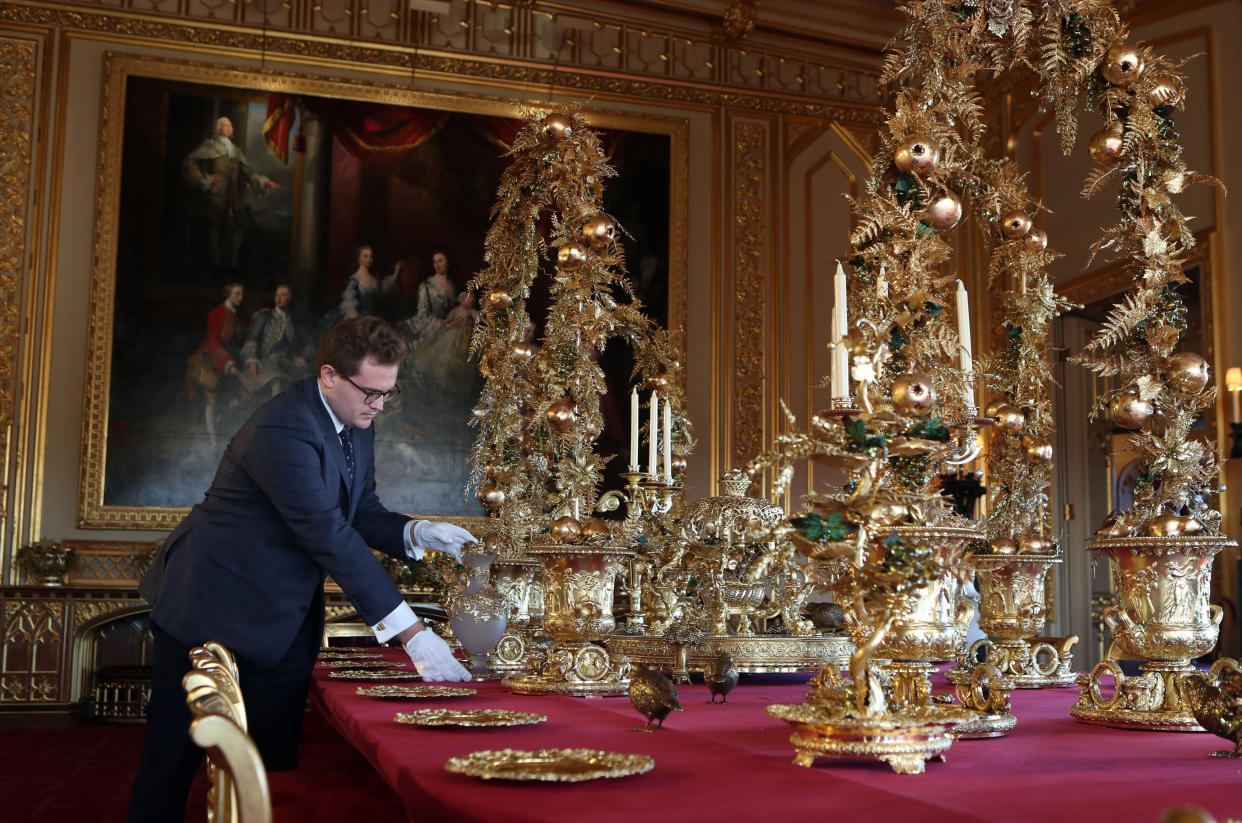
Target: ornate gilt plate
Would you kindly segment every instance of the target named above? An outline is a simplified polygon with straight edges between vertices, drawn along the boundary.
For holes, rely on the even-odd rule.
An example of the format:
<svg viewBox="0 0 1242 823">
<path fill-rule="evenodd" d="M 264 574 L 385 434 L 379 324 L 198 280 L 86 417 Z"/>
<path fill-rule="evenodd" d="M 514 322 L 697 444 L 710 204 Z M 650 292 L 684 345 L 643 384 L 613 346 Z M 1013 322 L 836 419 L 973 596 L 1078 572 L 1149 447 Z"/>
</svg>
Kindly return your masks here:
<svg viewBox="0 0 1242 823">
<path fill-rule="evenodd" d="M 406 665 L 399 661 L 388 660 L 331 659 L 322 660 L 321 658 L 320 663 L 325 666 L 331 668 L 342 668 L 355 669 L 374 668 L 378 669 L 395 668 Z"/>
<path fill-rule="evenodd" d="M 402 680 L 417 679 L 421 676 L 415 671 L 407 669 L 342 669 L 340 670 L 333 670 L 329 673 L 329 677 L 335 679 L 360 680 Z"/>
<path fill-rule="evenodd" d="M 541 723 L 547 720 L 547 715 L 503 709 L 474 709 L 458 710 L 437 708 L 398 713 L 395 717 L 396 723 L 426 726 L 455 726 L 478 727 L 511 726 Z"/>
<path fill-rule="evenodd" d="M 450 758 L 445 765 L 447 771 L 481 778 L 526 781 L 577 782 L 600 778 L 614 778 L 644 773 L 654 768 L 654 760 L 646 755 L 628 754 L 581 748 L 518 750 L 509 749 L 480 751 L 463 757 Z"/>
<path fill-rule="evenodd" d="M 383 656 L 381 652 L 349 651 L 345 652 L 331 651 L 321 651 L 319 654 L 319 660 L 323 661 L 330 660 L 348 660 L 371 659 L 377 659 Z"/>
<path fill-rule="evenodd" d="M 381 698 L 411 698 L 415 699 L 461 697 L 477 694 L 477 689 L 462 687 L 427 685 L 378 685 L 358 687 L 357 695 Z"/>
<path fill-rule="evenodd" d="M 337 654 L 360 653 L 375 653 L 382 647 L 374 646 L 323 646 L 320 651 L 321 654 L 332 653 Z"/>
</svg>

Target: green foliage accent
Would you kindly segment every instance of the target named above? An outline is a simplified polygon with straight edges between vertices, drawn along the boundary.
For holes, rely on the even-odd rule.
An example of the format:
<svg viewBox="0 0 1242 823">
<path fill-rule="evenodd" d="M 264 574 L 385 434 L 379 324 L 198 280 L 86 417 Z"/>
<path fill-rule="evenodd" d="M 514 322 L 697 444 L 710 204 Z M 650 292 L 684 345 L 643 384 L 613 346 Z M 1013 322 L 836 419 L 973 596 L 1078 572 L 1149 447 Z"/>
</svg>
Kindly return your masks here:
<svg viewBox="0 0 1242 823">
<path fill-rule="evenodd" d="M 846 418 L 845 430 L 852 446 L 859 450 L 882 449 L 886 443 L 886 438 L 882 433 L 874 436 L 870 434 L 863 419 L 859 418 Z"/>
<path fill-rule="evenodd" d="M 949 430 L 943 424 L 939 416 L 933 415 L 925 421 L 921 421 L 907 431 L 910 436 L 922 438 L 942 442 L 949 440 Z"/>
<path fill-rule="evenodd" d="M 827 518 L 816 512 L 794 518 L 790 521 L 807 540 L 815 542 L 836 541 L 843 540 L 848 532 L 848 528 L 842 521 L 842 514 L 838 512 L 830 513 Z"/>
</svg>

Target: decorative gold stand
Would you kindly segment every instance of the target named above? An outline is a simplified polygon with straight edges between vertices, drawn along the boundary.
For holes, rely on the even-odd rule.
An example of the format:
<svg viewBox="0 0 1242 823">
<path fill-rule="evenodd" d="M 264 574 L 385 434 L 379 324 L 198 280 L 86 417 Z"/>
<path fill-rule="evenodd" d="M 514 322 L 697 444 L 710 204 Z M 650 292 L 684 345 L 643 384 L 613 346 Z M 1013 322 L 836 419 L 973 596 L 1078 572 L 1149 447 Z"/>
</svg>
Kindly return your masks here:
<svg viewBox="0 0 1242 823">
<path fill-rule="evenodd" d="M 792 724 L 797 728 L 789 739 L 796 752 L 793 763 L 809 768 L 817 757 L 881 759 L 899 774 L 919 774 L 924 772 L 926 762 L 933 757 L 943 761 L 953 739 L 948 730 L 950 724 L 935 710 L 915 709 L 871 717 L 858 715 L 853 709 L 820 706 L 812 703 L 770 705 L 766 711 L 770 715 Z"/>
<path fill-rule="evenodd" d="M 503 674 L 519 672 L 529 668 L 529 654 L 533 645 L 530 629 L 532 622 L 531 604 L 532 592 L 538 585 L 536 579 L 543 565 L 540 561 L 526 559 L 501 559 L 492 565 L 491 578 L 493 586 L 506 600 L 509 606 L 508 632 L 504 635 L 489 656 L 489 665 L 493 671 Z"/>
<path fill-rule="evenodd" d="M 979 626 L 988 635 L 988 639 L 976 641 L 958 660 L 958 666 L 946 673 L 948 681 L 960 685 L 970 684 L 975 665 L 984 657 L 1018 688 L 1026 689 L 1065 686 L 1075 682 L 1076 673 L 1071 671 L 1073 646 L 1077 641 L 1077 636 L 1063 639 L 1056 645 L 1035 638 L 1044 627 L 1046 611 L 1044 584 L 1049 567 L 1062 561 L 1056 553 L 1033 554 L 975 554 L 968 557 L 980 582 Z"/>
<path fill-rule="evenodd" d="M 1196 670 L 1189 661 L 1215 648 L 1223 609 L 1208 603 L 1212 558 L 1225 547 L 1235 544 L 1223 535 L 1185 535 L 1125 537 L 1098 537 L 1087 548 L 1109 558 L 1111 575 L 1118 602 L 1103 614 L 1114 640 L 1107 659 L 1076 679 L 1080 690 L 1078 702 L 1070 708 L 1070 714 L 1078 720 L 1121 728 L 1174 731 L 1203 731 L 1183 699 L 1181 681 Z M 1126 677 L 1114 660 L 1121 658 L 1143 660 L 1141 675 Z M 1113 677 L 1113 694 L 1106 698 L 1102 691 L 1104 677 Z"/>
<path fill-rule="evenodd" d="M 827 665 L 845 668 L 855 647 L 851 639 L 843 636 L 786 636 L 760 635 L 745 637 L 716 635 L 705 637 L 696 642 L 686 643 L 685 671 L 702 671 L 721 654 L 729 653 L 741 673 L 770 673 L 816 671 Z M 643 663 L 660 670 L 678 669 L 680 644 L 663 637 L 614 635 L 606 642 L 610 653 L 626 655 L 633 663 Z"/>
<path fill-rule="evenodd" d="M 615 578 L 622 561 L 634 555 L 628 550 L 620 547 L 584 545 L 532 546 L 528 553 L 544 562 L 544 631 L 554 640 L 545 657 L 530 674 L 513 674 L 504 678 L 503 685 L 511 692 L 522 694 L 566 694 L 585 697 L 623 694 L 628 690 L 630 661 L 619 654 L 615 661 L 604 648 L 596 643 L 610 636 L 615 626 L 612 610 Z"/>
</svg>

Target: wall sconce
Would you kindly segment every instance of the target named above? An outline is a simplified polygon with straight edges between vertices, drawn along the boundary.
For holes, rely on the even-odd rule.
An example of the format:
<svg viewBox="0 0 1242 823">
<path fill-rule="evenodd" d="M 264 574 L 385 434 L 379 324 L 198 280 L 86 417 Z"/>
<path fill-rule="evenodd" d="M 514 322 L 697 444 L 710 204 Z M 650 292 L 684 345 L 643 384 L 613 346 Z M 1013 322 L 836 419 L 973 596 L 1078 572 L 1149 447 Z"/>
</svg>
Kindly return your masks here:
<svg viewBox="0 0 1242 823">
<path fill-rule="evenodd" d="M 1229 456 L 1231 458 L 1237 458 L 1242 457 L 1242 413 L 1240 413 L 1240 397 L 1242 397 L 1242 368 L 1232 367 L 1227 370 L 1225 381 L 1226 389 L 1231 394 L 1231 411 L 1230 426 L 1233 443 Z"/>
</svg>

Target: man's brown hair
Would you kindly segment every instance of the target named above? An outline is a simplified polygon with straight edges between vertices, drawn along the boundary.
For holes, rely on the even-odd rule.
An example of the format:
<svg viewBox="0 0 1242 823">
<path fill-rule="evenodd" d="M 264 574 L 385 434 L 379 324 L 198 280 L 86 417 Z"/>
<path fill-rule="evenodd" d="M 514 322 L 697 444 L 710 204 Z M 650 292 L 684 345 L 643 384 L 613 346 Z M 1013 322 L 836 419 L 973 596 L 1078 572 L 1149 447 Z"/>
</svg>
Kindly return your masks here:
<svg viewBox="0 0 1242 823">
<path fill-rule="evenodd" d="M 388 366 L 399 363 L 406 353 L 406 345 L 396 328 L 379 317 L 371 316 L 361 316 L 338 323 L 321 339 L 316 352 L 316 372 L 325 364 L 331 365 L 337 373 L 347 377 L 357 374 L 364 359 L 369 357 L 380 365 Z"/>
</svg>

